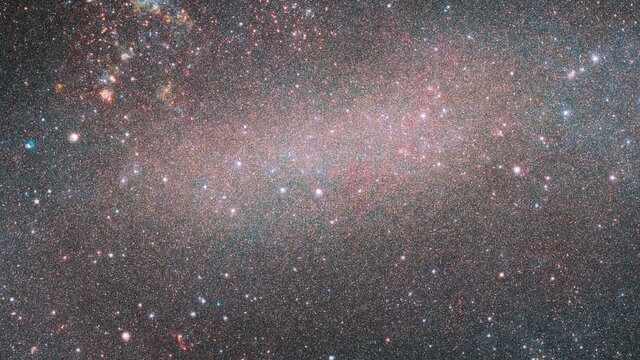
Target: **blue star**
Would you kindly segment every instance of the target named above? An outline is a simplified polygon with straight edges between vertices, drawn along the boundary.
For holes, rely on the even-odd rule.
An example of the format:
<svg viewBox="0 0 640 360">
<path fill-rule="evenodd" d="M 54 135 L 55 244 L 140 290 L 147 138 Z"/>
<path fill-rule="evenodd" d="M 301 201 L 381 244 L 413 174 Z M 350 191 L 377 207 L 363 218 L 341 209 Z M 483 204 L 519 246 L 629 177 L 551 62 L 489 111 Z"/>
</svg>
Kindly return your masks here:
<svg viewBox="0 0 640 360">
<path fill-rule="evenodd" d="M 36 141 L 33 139 L 29 139 L 24 145 L 27 150 L 34 150 L 36 145 Z"/>
</svg>

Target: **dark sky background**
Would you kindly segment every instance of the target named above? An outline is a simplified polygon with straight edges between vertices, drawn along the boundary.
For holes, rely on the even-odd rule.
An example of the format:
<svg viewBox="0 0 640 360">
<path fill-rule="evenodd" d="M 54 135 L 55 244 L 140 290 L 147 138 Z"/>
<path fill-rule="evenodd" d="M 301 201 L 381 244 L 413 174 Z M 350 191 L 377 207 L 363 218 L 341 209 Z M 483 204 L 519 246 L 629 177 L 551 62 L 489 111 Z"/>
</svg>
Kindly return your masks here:
<svg viewBox="0 0 640 360">
<path fill-rule="evenodd" d="M 0 4 L 0 349 L 1 359 L 373 359 L 640 358 L 640 95 L 640 4 L 633 1 L 272 1 L 89 0 L 85 1 L 11 1 Z"/>
</svg>

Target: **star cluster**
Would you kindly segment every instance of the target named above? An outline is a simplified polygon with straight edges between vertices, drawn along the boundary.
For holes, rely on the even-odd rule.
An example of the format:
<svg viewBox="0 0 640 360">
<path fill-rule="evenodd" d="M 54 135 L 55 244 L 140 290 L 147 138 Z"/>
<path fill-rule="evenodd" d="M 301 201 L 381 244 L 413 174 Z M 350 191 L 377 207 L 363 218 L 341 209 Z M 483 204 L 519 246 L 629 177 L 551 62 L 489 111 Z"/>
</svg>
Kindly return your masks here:
<svg viewBox="0 0 640 360">
<path fill-rule="evenodd" d="M 0 203 L 0 321 L 2 358 L 227 359 L 632 358 L 640 357 L 640 265 L 639 4 L 632 1 L 515 2 L 511 1 L 304 1 L 72 0 L 9 2 L 0 5 L 1 42 Z"/>
</svg>

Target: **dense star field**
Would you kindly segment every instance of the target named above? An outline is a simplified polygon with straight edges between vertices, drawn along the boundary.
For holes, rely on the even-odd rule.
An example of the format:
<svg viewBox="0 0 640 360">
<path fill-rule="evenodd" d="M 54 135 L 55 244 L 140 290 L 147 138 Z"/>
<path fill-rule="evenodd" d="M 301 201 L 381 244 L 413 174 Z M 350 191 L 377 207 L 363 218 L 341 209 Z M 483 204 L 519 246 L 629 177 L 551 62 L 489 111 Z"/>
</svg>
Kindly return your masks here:
<svg viewBox="0 0 640 360">
<path fill-rule="evenodd" d="M 72 0 L 68 1 L 7 1 L 0 5 L 0 359 L 375 359 L 640 358 L 640 3 L 632 1 L 302 1 Z"/>
</svg>

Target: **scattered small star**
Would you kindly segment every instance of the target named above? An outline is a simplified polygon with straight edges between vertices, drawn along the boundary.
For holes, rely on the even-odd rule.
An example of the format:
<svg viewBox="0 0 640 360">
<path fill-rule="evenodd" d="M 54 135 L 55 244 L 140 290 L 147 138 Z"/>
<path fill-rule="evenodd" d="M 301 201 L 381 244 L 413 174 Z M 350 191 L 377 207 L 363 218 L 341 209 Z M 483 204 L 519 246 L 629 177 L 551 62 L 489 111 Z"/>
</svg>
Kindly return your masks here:
<svg viewBox="0 0 640 360">
<path fill-rule="evenodd" d="M 123 331 L 125 332 L 122 332 L 121 337 L 124 342 L 129 342 L 131 339 L 131 333 L 127 331 Z"/>
<path fill-rule="evenodd" d="M 514 166 L 512 170 L 515 175 L 521 175 L 522 173 L 523 172 L 521 167 L 519 166 Z"/>
<path fill-rule="evenodd" d="M 74 133 L 70 133 L 68 137 L 69 142 L 74 143 L 78 142 L 80 138 L 80 135 L 78 133 L 72 132 Z"/>
<path fill-rule="evenodd" d="M 31 150 L 35 149 L 36 144 L 35 140 L 31 139 L 30 139 L 24 145 L 27 150 Z"/>
</svg>

